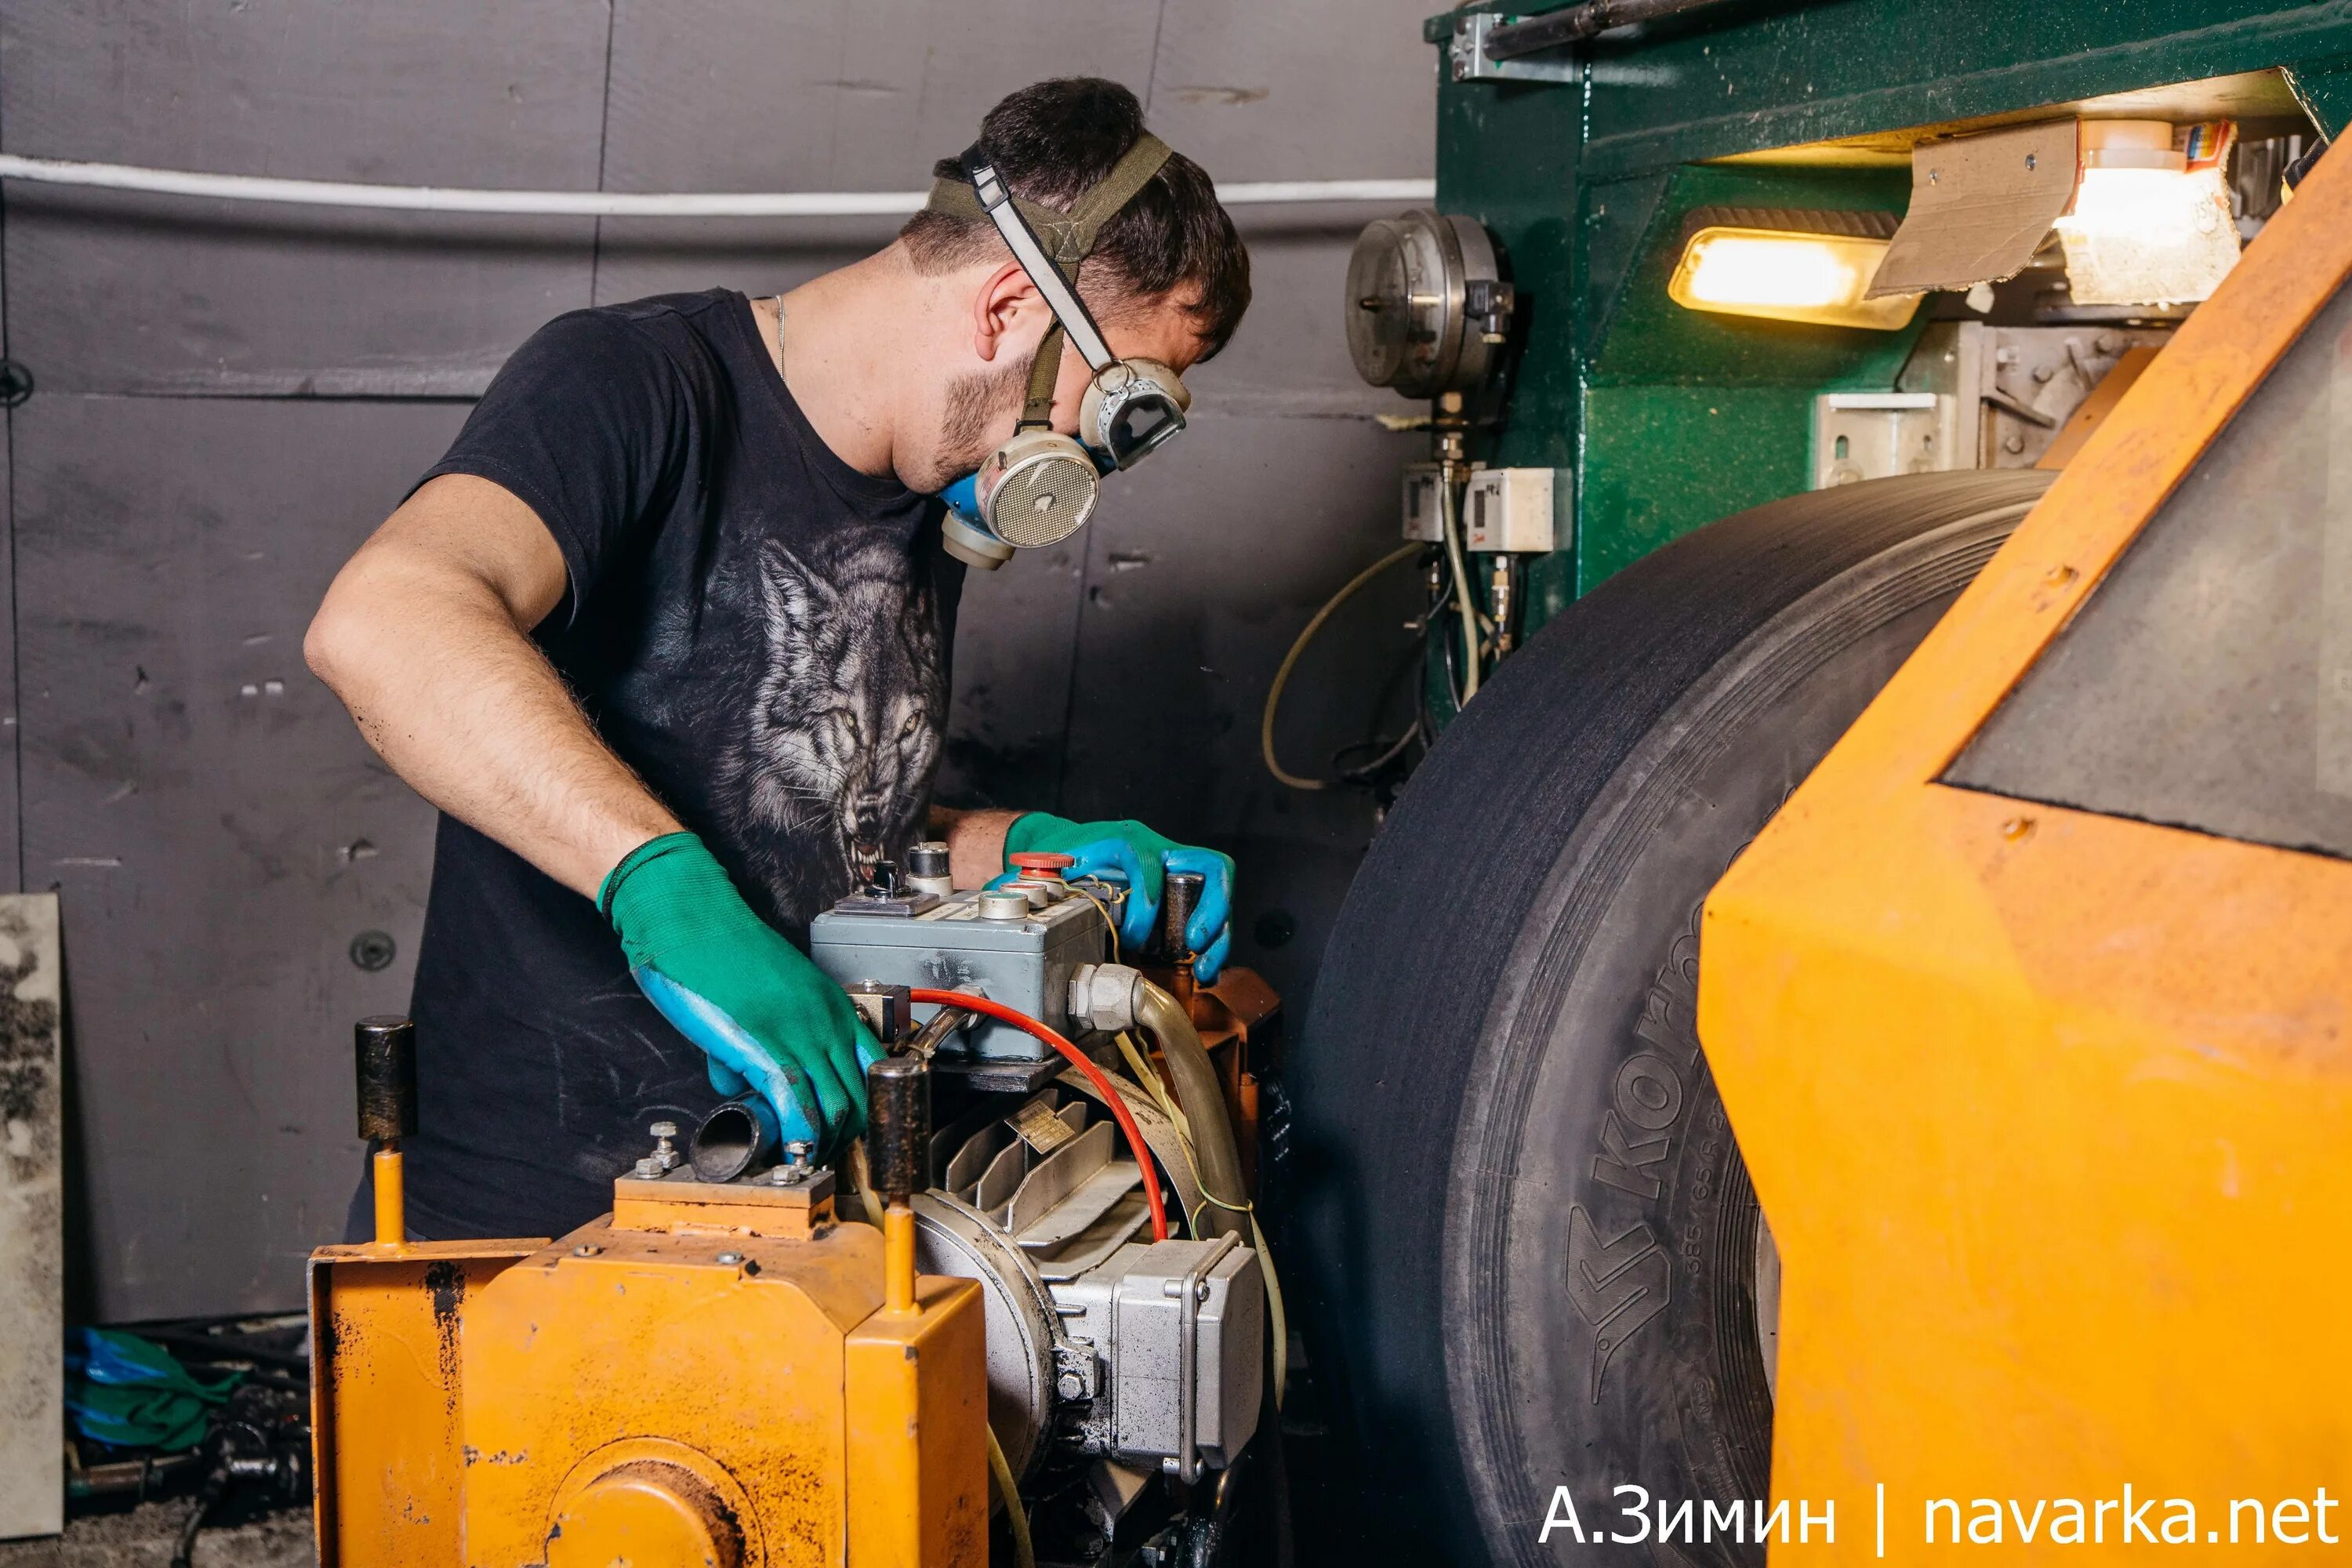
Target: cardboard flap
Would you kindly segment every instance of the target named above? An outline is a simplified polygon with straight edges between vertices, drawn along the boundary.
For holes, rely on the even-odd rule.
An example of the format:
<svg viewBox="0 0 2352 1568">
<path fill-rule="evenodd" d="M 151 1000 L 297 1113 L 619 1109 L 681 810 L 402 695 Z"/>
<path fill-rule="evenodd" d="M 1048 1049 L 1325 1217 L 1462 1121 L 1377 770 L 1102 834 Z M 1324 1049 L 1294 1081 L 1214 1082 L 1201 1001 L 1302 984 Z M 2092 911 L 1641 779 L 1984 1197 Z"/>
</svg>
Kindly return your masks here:
<svg viewBox="0 0 2352 1568">
<path fill-rule="evenodd" d="M 2076 178 L 2078 122 L 2067 118 L 1918 146 L 1914 152 L 1914 182 L 1910 206 L 1865 297 L 1968 288 L 2013 276 L 2025 266 L 2073 197 Z"/>
</svg>

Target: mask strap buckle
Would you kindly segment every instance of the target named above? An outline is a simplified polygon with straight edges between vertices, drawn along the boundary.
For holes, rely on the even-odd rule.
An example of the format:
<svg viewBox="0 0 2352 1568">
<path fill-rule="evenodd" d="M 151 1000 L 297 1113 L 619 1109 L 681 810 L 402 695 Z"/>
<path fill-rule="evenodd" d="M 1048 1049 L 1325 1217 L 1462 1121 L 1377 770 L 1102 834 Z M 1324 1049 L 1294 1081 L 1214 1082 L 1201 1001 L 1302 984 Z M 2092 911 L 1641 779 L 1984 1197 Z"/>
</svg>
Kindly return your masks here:
<svg viewBox="0 0 2352 1568">
<path fill-rule="evenodd" d="M 1058 241 L 1050 254 L 1022 208 L 1027 205 L 1015 196 L 996 170 L 984 146 L 977 142 L 960 159 L 971 183 L 969 189 L 1091 370 L 1097 374 L 1117 363 L 1097 325 L 1074 286 L 1078 268 L 1093 247 L 1101 225 L 1128 203 L 1172 155 L 1166 144 L 1146 132 L 1103 178 L 1081 195 L 1067 214 L 1050 215 L 1046 221 Z"/>
</svg>

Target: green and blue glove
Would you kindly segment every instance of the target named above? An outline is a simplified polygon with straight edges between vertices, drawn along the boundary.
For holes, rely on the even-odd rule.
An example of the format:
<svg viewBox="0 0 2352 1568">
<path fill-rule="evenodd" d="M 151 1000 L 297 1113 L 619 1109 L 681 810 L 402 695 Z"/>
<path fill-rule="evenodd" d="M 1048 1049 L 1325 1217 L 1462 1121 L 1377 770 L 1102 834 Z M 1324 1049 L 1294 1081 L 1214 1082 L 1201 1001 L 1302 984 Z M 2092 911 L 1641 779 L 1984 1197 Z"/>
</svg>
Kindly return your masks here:
<svg viewBox="0 0 2352 1568">
<path fill-rule="evenodd" d="M 1129 889 L 1120 922 L 1120 942 L 1129 949 L 1144 948 L 1156 930 L 1165 877 L 1168 872 L 1198 872 L 1206 878 L 1202 895 L 1186 928 L 1186 941 L 1195 954 L 1194 975 L 1201 984 L 1213 984 L 1229 955 L 1232 937 L 1229 927 L 1234 866 L 1231 858 L 1216 850 L 1178 844 L 1135 820 L 1077 823 L 1035 811 L 1015 818 L 1006 834 L 1006 854 L 1037 852 L 1067 854 L 1075 858 L 1068 877 L 1093 875 L 1121 882 Z"/>
<path fill-rule="evenodd" d="M 823 1149 L 862 1130 L 866 1110 L 865 1068 L 884 1054 L 846 994 L 802 952 L 754 914 L 700 838 L 684 831 L 651 839 L 625 858 L 604 879 L 596 903 L 619 935 L 635 984 L 665 1018 L 707 1054 L 709 1082 L 718 1093 L 730 1098 L 753 1089 L 772 1112 L 782 1142 L 806 1141 Z"/>
</svg>

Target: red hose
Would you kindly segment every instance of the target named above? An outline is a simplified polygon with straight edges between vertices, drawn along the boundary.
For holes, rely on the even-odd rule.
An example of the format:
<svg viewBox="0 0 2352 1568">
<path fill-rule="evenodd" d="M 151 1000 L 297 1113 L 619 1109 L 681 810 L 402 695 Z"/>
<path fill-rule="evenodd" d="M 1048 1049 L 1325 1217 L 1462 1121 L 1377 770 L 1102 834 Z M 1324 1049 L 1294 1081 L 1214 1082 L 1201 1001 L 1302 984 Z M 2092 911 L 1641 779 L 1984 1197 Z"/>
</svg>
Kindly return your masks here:
<svg viewBox="0 0 2352 1568">
<path fill-rule="evenodd" d="M 979 995 L 949 990 L 913 988 L 911 1002 L 969 1010 L 1016 1026 L 1050 1047 L 1076 1066 L 1101 1093 L 1137 1159 L 1143 1181 L 1155 1240 L 1168 1240 L 1169 1229 L 1153 1160 L 1145 1141 L 1118 1093 L 1100 1068 L 1071 1042 L 1044 1024 L 1004 1005 Z"/>
</svg>

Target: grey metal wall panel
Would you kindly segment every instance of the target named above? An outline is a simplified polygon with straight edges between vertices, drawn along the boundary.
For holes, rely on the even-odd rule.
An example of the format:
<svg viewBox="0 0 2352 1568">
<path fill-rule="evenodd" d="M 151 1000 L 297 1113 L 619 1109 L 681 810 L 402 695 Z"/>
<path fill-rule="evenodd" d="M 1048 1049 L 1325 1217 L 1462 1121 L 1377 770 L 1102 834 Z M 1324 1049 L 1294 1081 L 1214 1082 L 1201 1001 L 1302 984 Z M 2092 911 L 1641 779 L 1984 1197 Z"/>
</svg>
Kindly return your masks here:
<svg viewBox="0 0 2352 1568">
<path fill-rule="evenodd" d="M 664 293 L 695 291 L 725 285 L 756 298 L 782 293 L 820 274 L 867 256 L 891 242 L 898 220 L 866 217 L 816 220 L 707 220 L 689 225 L 642 219 L 601 221 L 594 283 L 596 303 L 617 303 Z"/>
<path fill-rule="evenodd" d="M 1052 809 L 1060 800 L 1064 742 L 1081 598 L 1084 541 L 1022 552 L 995 573 L 968 573 L 955 645 L 951 713 L 939 783 L 939 798 L 952 805 Z"/>
<path fill-rule="evenodd" d="M 604 178 L 608 190 L 909 190 L 927 186 L 931 162 L 968 146 L 985 110 L 1009 89 L 1045 76 L 1106 75 L 1144 91 L 1150 74 L 1159 0 L 1002 0 L 983 6 L 924 0 L 828 0 L 787 7 L 759 0 L 615 0 Z M 603 224 L 596 294 L 604 301 L 724 284 L 772 294 L 887 244 L 898 221 L 732 221 L 689 226 L 648 220 L 607 220 Z"/>
<path fill-rule="evenodd" d="M 1373 828 L 1370 801 L 1354 791 L 1306 795 L 1279 786 L 1258 762 L 1259 717 L 1275 667 L 1313 610 L 1356 571 L 1398 543 L 1396 471 L 1422 443 L 1362 420 L 1235 417 L 1209 411 L 1153 461 L 1108 482 L 1102 512 L 1087 531 L 1088 560 L 1065 755 L 1064 812 L 1081 818 L 1134 816 L 1173 836 L 1227 848 L 1244 859 L 1236 952 L 1303 992 L 1316 945 L 1298 940 L 1277 954 L 1259 948 L 1252 931 L 1257 914 L 1280 906 L 1309 938 L 1326 925 L 1345 883 L 1327 871 L 1331 858 L 1352 861 Z M 1291 771 L 1320 775 L 1332 751 L 1412 710 L 1393 679 L 1415 645 L 1400 625 L 1419 605 L 1411 571 L 1403 568 L 1346 610 L 1294 679 L 1280 734 Z"/>
<path fill-rule="evenodd" d="M 450 439 L 465 410 L 448 405 L 37 395 L 16 413 L 27 879 L 62 890 L 81 1152 L 91 1194 L 98 1313 L 108 1320 L 286 1306 L 299 1300 L 299 1261 L 311 1245 L 337 1236 L 357 1168 L 348 1031 L 355 1016 L 404 1009 L 430 860 L 431 811 L 374 760 L 331 695 L 305 671 L 299 647 L 310 615 L 336 568 Z M 367 929 L 393 934 L 399 961 L 376 973 L 354 966 L 349 944 Z"/>
<path fill-rule="evenodd" d="M 1422 0 L 1312 0 L 1278 5 L 1250 0 L 1165 0 L 1148 102 L 1155 130 L 1214 172 L 1246 169 L 1223 177 L 1252 180 L 1407 177 L 1430 174 L 1434 159 L 1434 50 L 1421 41 L 1421 20 L 1433 8 Z"/>
<path fill-rule="evenodd" d="M 600 0 L 511 0 L 490 12 L 459 0 L 106 0 L 100 4 L 11 6 L 0 18 L 0 98 L 10 152 L 223 172 L 383 182 L 593 189 L 596 184 L 608 13 Z M 11 350 L 49 390 L 431 394 L 477 391 L 507 351 L 542 319 L 589 299 L 591 220 L 371 216 L 17 186 L 10 188 L 6 242 Z"/>
<path fill-rule="evenodd" d="M 1154 130 L 1223 182 L 1295 179 L 1396 178 L 1428 174 L 1434 162 L 1433 52 L 1419 39 L 1423 0 L 1359 0 L 1352 4 L 1248 4 L 1234 0 L 1167 0 L 1148 100 Z M 1255 300 L 1242 331 L 1223 355 L 1196 377 L 1202 394 L 1250 413 L 1405 412 L 1408 406 L 1386 391 L 1369 388 L 1355 375 L 1338 325 L 1347 257 L 1365 222 L 1389 209 L 1339 205 L 1239 209 L 1235 216 L 1252 251 Z"/>
<path fill-rule="evenodd" d="M 933 159 L 956 153 L 971 141 L 982 112 L 1011 89 L 1042 78 L 1084 74 L 1111 77 L 1143 91 L 1150 76 L 1160 0 L 996 0 L 980 5 L 940 0 L 821 0 L 784 6 L 764 0 L 616 0 L 604 168 L 609 189 L 697 188 L 720 190 L 919 189 Z"/>
<path fill-rule="evenodd" d="M 1254 302 L 1234 339 L 1218 356 L 1186 375 L 1202 405 L 1253 416 L 1288 415 L 1370 418 L 1380 414 L 1406 415 L 1426 411 L 1384 388 L 1369 387 L 1353 371 L 1339 325 L 1347 265 L 1354 240 L 1371 216 L 1385 216 L 1391 208 L 1356 208 L 1273 215 L 1244 211 L 1237 224 L 1251 252 Z M 1297 432 L 1307 442 L 1301 458 L 1322 451 L 1310 426 Z"/>
<path fill-rule="evenodd" d="M 22 891 L 19 827 L 17 753 L 20 731 L 16 711 L 16 652 L 13 552 L 0 548 L 0 891 Z M 12 470 L 13 436 L 0 431 L 0 531 L 10 528 L 13 491 Z M 14 412 L 1 417 L 13 422 Z M 5 534 L 0 534 L 0 546 L 5 546 Z"/>
</svg>

